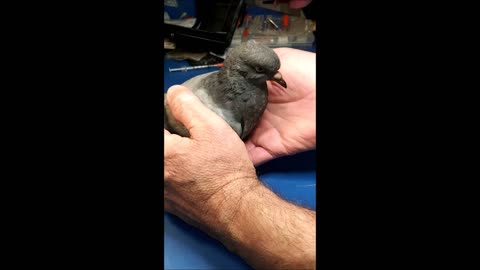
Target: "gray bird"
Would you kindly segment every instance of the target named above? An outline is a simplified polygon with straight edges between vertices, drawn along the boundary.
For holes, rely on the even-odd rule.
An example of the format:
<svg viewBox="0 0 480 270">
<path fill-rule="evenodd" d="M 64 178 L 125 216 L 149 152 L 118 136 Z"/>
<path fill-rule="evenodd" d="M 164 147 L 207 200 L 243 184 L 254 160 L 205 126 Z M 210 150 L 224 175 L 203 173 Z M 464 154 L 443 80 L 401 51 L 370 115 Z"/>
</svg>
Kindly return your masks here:
<svg viewBox="0 0 480 270">
<path fill-rule="evenodd" d="M 241 139 L 245 140 L 257 123 L 266 108 L 268 95 L 266 80 L 271 80 L 276 82 L 286 88 L 287 84 L 282 78 L 282 74 L 278 71 L 280 67 L 280 60 L 274 51 L 270 48 L 254 41 L 248 41 L 230 51 L 225 59 L 223 67 L 218 71 L 203 74 L 192 78 L 181 84 L 190 89 L 199 99 L 204 105 L 224 119 L 238 135 Z M 164 128 L 173 133 L 186 137 L 190 136 L 188 130 L 173 117 L 166 101 L 166 94 L 164 97 Z"/>
</svg>

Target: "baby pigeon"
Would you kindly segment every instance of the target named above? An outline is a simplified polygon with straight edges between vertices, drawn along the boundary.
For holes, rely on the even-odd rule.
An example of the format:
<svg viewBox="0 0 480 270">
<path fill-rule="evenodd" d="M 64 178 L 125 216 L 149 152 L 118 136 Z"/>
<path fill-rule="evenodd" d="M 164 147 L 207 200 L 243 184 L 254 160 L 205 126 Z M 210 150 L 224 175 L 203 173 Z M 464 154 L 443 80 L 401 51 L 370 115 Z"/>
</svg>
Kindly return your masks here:
<svg viewBox="0 0 480 270">
<path fill-rule="evenodd" d="M 221 69 L 217 71 L 204 74 L 191 78 L 181 85 L 190 89 L 199 99 L 204 105 L 224 119 L 241 138 L 245 140 L 257 123 L 266 108 L 268 94 L 266 81 L 271 80 L 276 82 L 286 88 L 287 84 L 282 78 L 282 74 L 278 71 L 280 67 L 280 61 L 277 55 L 271 48 L 254 41 L 249 41 L 232 49 L 228 54 Z M 188 130 L 173 117 L 166 101 L 166 94 L 164 100 L 164 128 L 171 132 L 184 137 L 190 137 Z"/>
</svg>

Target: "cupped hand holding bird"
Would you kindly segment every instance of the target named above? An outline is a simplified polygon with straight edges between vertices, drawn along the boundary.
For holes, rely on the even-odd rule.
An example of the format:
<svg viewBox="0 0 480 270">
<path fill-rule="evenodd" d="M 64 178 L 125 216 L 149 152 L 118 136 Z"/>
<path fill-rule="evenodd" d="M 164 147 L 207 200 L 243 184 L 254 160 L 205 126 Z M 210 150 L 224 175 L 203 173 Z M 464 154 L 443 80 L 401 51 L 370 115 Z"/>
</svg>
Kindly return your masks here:
<svg viewBox="0 0 480 270">
<path fill-rule="evenodd" d="M 316 95 L 315 86 L 315 54 L 305 51 L 287 48 L 271 49 L 255 42 L 248 42 L 236 48 L 228 55 L 223 68 L 218 72 L 212 72 L 195 77 L 182 84 L 192 91 L 207 108 L 223 118 L 245 143 L 251 160 L 257 165 L 280 156 L 288 155 L 316 148 L 315 108 Z M 165 97 L 165 111 L 164 128 L 170 132 L 186 137 L 190 136 L 189 132 L 176 118 L 172 112 Z"/>
<path fill-rule="evenodd" d="M 289 48 L 279 48 L 274 50 L 278 56 L 282 64 L 280 70 L 284 80 L 288 83 L 288 88 L 284 89 L 276 84 L 267 82 L 268 88 L 268 101 L 267 106 L 256 127 L 251 134 L 246 142 L 246 146 L 250 157 L 254 164 L 257 165 L 280 156 L 289 155 L 308 150 L 314 149 L 316 145 L 316 88 L 315 81 L 316 69 L 315 53 Z"/>
<path fill-rule="evenodd" d="M 309 149 L 315 147 L 315 55 L 298 50 L 276 49 L 276 53 L 283 63 L 279 73 L 276 63 L 270 71 L 258 69 L 259 65 L 248 61 L 251 67 L 237 66 L 237 70 L 227 72 L 239 73 L 228 81 L 226 76 L 222 83 L 232 83 L 237 86 L 220 85 L 222 89 L 231 89 L 237 96 L 218 95 L 216 79 L 226 74 L 208 75 L 194 79 L 183 86 L 172 86 L 165 97 L 166 111 L 164 138 L 164 209 L 205 232 L 245 259 L 255 269 L 310 269 L 315 263 L 315 213 L 284 201 L 264 186 L 257 178 L 254 164 L 259 164 L 273 158 Z M 248 84 L 254 84 L 255 95 L 251 95 L 253 88 L 237 89 L 246 83 L 242 78 L 247 79 Z M 279 84 L 269 82 L 265 85 L 265 79 L 276 79 Z M 295 243 L 295 249 L 291 250 L 291 243 Z M 288 88 L 279 86 L 288 83 Z"/>
<path fill-rule="evenodd" d="M 220 224 L 230 217 L 235 206 L 245 193 L 244 191 L 259 184 L 256 176 L 255 169 L 247 153 L 244 143 L 227 122 L 204 105 L 190 90 L 183 86 L 172 86 L 169 90 L 166 97 L 173 115 L 190 133 L 190 137 L 183 137 L 164 129 L 164 209 L 178 216 L 187 222 L 211 233 L 212 226 L 207 224 Z"/>
<path fill-rule="evenodd" d="M 227 249 L 239 255 L 254 269 L 314 269 L 315 261 L 315 224 L 316 216 L 315 212 L 290 203 L 282 199 L 265 186 L 258 180 L 255 170 L 244 143 L 231 126 L 220 116 L 208 108 L 200 99 L 184 86 L 173 86 L 168 91 L 167 98 L 171 112 L 175 117 L 189 132 L 189 136 L 185 137 L 165 130 L 164 167 L 164 209 L 205 232 L 222 243 Z M 296 248 L 291 249 L 293 242 Z"/>
<path fill-rule="evenodd" d="M 242 139 L 246 139 L 258 122 L 266 107 L 268 99 L 267 81 L 274 81 L 286 89 L 287 85 L 279 71 L 281 62 L 275 52 L 270 48 L 254 41 L 248 41 L 229 51 L 222 68 L 218 71 L 208 73 L 196 76 L 181 84 L 190 89 L 205 106 L 223 118 Z M 171 132 L 185 137 L 189 137 L 189 132 L 176 118 L 171 112 L 166 98 L 164 104 L 165 117 L 164 122 L 164 128 Z"/>
</svg>

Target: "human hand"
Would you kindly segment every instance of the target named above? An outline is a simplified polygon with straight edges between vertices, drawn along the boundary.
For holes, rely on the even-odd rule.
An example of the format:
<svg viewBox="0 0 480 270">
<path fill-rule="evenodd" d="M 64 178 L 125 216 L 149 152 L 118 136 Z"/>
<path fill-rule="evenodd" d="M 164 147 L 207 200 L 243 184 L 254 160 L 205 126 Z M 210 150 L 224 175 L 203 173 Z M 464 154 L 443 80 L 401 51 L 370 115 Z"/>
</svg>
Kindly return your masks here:
<svg viewBox="0 0 480 270">
<path fill-rule="evenodd" d="M 284 89 L 276 84 L 267 81 L 269 94 L 267 107 L 257 126 L 252 132 L 245 144 L 252 162 L 257 165 L 280 156 L 295 154 L 302 151 L 314 149 L 316 145 L 316 100 L 315 77 L 316 70 L 315 61 L 315 53 L 289 48 L 279 48 L 274 50 L 280 58 L 281 64 L 280 71 L 289 88 Z"/>
<path fill-rule="evenodd" d="M 221 118 L 202 104 L 200 100 L 186 88 L 182 86 L 172 86 L 167 93 L 167 101 L 174 117 L 189 130 L 190 137 L 182 137 L 164 130 L 164 196 L 165 210 L 177 216 L 217 238 L 222 237 L 218 230 L 222 228 L 221 224 L 225 224 L 234 218 L 236 209 L 244 195 L 251 189 L 260 183 L 256 177 L 255 169 L 250 159 L 242 141 L 231 127 Z"/>
<path fill-rule="evenodd" d="M 289 7 L 293 9 L 300 9 L 305 7 L 313 1 L 311 0 L 290 0 L 289 3 Z"/>
<path fill-rule="evenodd" d="M 238 254 L 256 269 L 312 269 L 315 264 L 315 222 L 316 216 L 315 212 L 284 201 L 258 181 L 253 164 L 242 141 L 231 127 L 220 117 L 203 105 L 199 99 L 183 86 L 172 86 L 167 93 L 167 100 L 174 118 L 189 130 L 190 137 L 182 137 L 164 130 L 164 209 L 202 230 L 223 243 L 228 249 Z"/>
</svg>

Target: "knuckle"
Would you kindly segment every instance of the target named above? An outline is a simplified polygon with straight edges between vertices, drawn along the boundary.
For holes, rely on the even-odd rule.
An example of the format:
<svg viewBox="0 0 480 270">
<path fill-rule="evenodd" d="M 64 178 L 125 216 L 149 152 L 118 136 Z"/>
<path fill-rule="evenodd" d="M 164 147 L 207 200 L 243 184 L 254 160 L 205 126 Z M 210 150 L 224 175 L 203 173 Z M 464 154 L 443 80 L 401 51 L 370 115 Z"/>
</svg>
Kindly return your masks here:
<svg viewBox="0 0 480 270">
<path fill-rule="evenodd" d="M 175 178 L 176 174 L 175 170 L 172 168 L 165 168 L 164 173 L 164 177 L 166 181 L 170 181 Z"/>
<path fill-rule="evenodd" d="M 191 109 L 194 101 L 194 99 L 191 95 L 185 94 L 181 94 L 183 95 L 177 95 L 173 97 L 172 98 L 172 104 L 168 104 L 171 106 L 171 110 L 175 113 L 173 114 L 182 115 L 186 112 L 187 109 Z"/>
<path fill-rule="evenodd" d="M 177 102 L 184 103 L 191 103 L 193 101 L 193 97 L 192 95 L 187 93 L 184 91 L 181 92 L 181 93 L 176 96 L 176 98 Z"/>
<path fill-rule="evenodd" d="M 174 114 L 179 115 L 183 115 L 185 110 L 184 107 L 183 105 L 182 107 L 182 103 L 181 101 L 177 101 L 173 104 L 172 105 L 172 112 L 173 110 Z M 175 118 L 175 115 L 174 116 Z"/>
<path fill-rule="evenodd" d="M 191 101 L 192 96 L 185 87 L 181 86 L 175 86 L 169 89 L 172 89 L 166 93 L 168 94 L 166 95 L 170 96 L 172 102 L 173 101 L 175 103 L 181 102 L 179 103 L 188 102 L 190 99 Z"/>
</svg>

